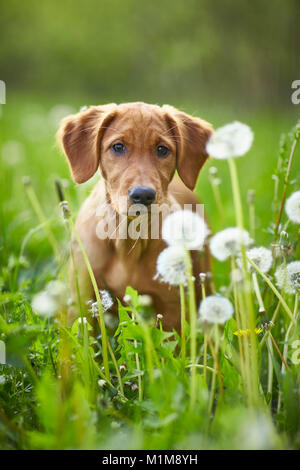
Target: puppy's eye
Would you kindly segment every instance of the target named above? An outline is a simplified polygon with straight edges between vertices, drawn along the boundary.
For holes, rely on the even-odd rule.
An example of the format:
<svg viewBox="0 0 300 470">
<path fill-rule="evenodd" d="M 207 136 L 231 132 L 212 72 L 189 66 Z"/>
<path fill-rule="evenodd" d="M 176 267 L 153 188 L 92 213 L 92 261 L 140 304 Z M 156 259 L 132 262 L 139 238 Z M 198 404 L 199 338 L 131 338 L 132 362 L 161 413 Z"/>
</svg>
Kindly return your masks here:
<svg viewBox="0 0 300 470">
<path fill-rule="evenodd" d="M 170 151 L 166 146 L 160 145 L 156 148 L 156 152 L 157 156 L 161 158 L 165 158 L 169 155 Z"/>
<path fill-rule="evenodd" d="M 124 144 L 120 143 L 117 143 L 111 146 L 111 150 L 117 155 L 124 155 L 126 152 L 126 146 Z"/>
</svg>

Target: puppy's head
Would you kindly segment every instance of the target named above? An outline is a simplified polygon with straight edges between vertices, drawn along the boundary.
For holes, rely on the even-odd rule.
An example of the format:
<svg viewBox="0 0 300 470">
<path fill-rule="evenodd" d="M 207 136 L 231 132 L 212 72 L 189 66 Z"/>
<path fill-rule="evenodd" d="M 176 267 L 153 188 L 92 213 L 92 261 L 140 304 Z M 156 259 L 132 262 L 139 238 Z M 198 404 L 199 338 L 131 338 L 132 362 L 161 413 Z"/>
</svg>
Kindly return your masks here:
<svg viewBox="0 0 300 470">
<path fill-rule="evenodd" d="M 154 203 L 160 204 L 165 200 L 169 184 L 176 169 L 180 177 L 187 187 L 194 188 L 200 170 L 208 156 L 205 149 L 206 142 L 212 132 L 212 126 L 201 119 L 190 116 L 168 105 L 158 106 L 138 102 L 118 105 L 112 104 L 91 107 L 85 111 L 69 116 L 62 121 L 58 134 L 58 138 L 68 159 L 74 180 L 78 183 L 83 183 L 93 176 L 99 167 L 106 184 L 108 194 L 115 209 L 119 212 L 124 212 L 124 199 L 128 205 L 137 203 L 148 206 Z"/>
</svg>

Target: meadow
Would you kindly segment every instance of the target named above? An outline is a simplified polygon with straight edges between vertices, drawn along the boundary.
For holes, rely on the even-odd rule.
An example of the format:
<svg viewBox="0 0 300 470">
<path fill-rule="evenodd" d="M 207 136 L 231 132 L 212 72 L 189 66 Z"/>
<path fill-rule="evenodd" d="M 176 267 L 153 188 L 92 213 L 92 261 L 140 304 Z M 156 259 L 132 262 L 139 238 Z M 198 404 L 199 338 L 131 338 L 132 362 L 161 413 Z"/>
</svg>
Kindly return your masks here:
<svg viewBox="0 0 300 470">
<path fill-rule="evenodd" d="M 234 120 L 248 123 L 254 134 L 254 143 L 247 155 L 235 160 L 241 194 L 244 226 L 250 233 L 255 245 L 273 249 L 273 266 L 265 276 L 257 276 L 265 311 L 259 313 L 259 304 L 253 288 L 232 278 L 230 261 L 213 260 L 212 277 L 215 291 L 230 300 L 245 322 L 246 328 L 239 327 L 236 314 L 223 325 L 207 332 L 199 320 L 191 326 L 187 307 L 186 342 L 186 358 L 182 361 L 182 336 L 162 331 L 160 323 L 142 297 L 128 286 L 128 305 L 119 305 L 119 324 L 115 325 L 110 314 L 98 307 L 106 322 L 106 330 L 109 343 L 108 374 L 103 362 L 103 334 L 94 339 L 88 323 L 76 320 L 70 329 L 64 322 L 69 294 L 66 286 L 56 316 L 40 316 L 32 307 L 33 297 L 53 281 L 68 285 L 68 266 L 71 223 L 64 219 L 54 183 L 59 180 L 74 221 L 79 208 L 99 176 L 78 187 L 72 182 L 66 162 L 54 143 L 59 119 L 87 104 L 79 100 L 59 103 L 47 98 L 16 96 L 0 109 L 1 202 L 0 221 L 0 302 L 0 338 L 6 348 L 6 364 L 0 365 L 0 449 L 300 449 L 300 370 L 295 341 L 300 340 L 297 295 L 269 287 L 276 285 L 274 274 L 279 265 L 299 259 L 299 225 L 289 222 L 284 209 L 278 231 L 276 227 L 292 145 L 299 137 L 299 130 L 293 130 L 298 118 L 296 110 L 255 112 L 251 110 L 171 103 L 211 122 L 215 128 Z M 227 162 L 210 159 L 199 176 L 196 191 L 203 203 L 212 234 L 237 224 L 233 189 Z M 285 197 L 300 189 L 299 141 L 295 148 Z M 197 343 L 196 358 L 191 347 L 193 335 Z M 186 303 L 190 300 L 192 288 L 190 284 L 186 290 Z M 288 347 L 284 358 L 285 343 Z"/>
</svg>

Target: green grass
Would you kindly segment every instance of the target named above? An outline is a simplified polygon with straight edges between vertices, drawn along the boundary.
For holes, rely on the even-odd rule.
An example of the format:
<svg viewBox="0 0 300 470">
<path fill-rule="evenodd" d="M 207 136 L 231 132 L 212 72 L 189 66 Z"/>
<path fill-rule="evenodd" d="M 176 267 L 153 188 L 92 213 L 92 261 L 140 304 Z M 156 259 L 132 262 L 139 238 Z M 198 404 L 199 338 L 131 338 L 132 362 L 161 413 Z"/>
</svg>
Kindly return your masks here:
<svg viewBox="0 0 300 470">
<path fill-rule="evenodd" d="M 300 448 L 300 419 L 299 366 L 291 364 L 292 347 L 287 358 L 291 370 L 283 376 L 280 371 L 282 362 L 274 347 L 270 353 L 272 368 L 268 362 L 267 346 L 257 347 L 260 384 L 260 403 L 255 408 L 247 406 L 239 368 L 231 354 L 238 350 L 235 319 L 226 323 L 218 357 L 223 385 L 223 397 L 217 380 L 212 415 L 208 413 L 212 377 L 208 371 L 208 386 L 204 381 L 202 368 L 197 369 L 196 403 L 190 408 L 190 370 L 182 365 L 180 354 L 180 338 L 155 328 L 147 307 L 143 307 L 137 293 L 130 291 L 132 302 L 128 308 L 119 307 L 120 325 L 116 332 L 108 330 L 111 346 L 119 365 L 124 391 L 122 395 L 113 362 L 109 358 L 110 384 L 98 383 L 103 379 L 101 337 L 95 344 L 85 325 L 75 323 L 71 330 L 63 325 L 64 306 L 60 312 L 60 320 L 44 319 L 31 310 L 32 295 L 42 290 L 49 281 L 59 279 L 67 280 L 69 235 L 61 215 L 54 186 L 55 179 L 62 179 L 65 194 L 74 216 L 93 186 L 94 180 L 78 187 L 71 181 L 67 164 L 55 145 L 54 103 L 48 98 L 33 102 L 27 97 L 17 97 L 3 107 L 0 122 L 0 142 L 1 172 L 0 176 L 1 210 L 0 338 L 5 341 L 9 365 L 0 366 L 0 444 L 4 449 L 121 448 L 145 449 L 206 448 Z M 296 122 L 295 112 L 259 113 L 212 108 L 198 109 L 185 109 L 212 122 L 215 127 L 236 119 L 248 123 L 254 131 L 255 141 L 250 153 L 237 161 L 246 228 L 248 224 L 247 190 L 255 189 L 256 245 L 269 246 L 274 238 L 271 223 L 275 221 L 281 196 L 284 171 L 291 143 L 282 154 L 282 168 L 277 169 L 280 135 L 289 131 Z M 203 202 L 212 232 L 235 225 L 235 214 L 227 162 L 209 161 L 200 175 L 196 191 Z M 34 190 L 59 246 L 60 258 L 57 264 L 48 237 L 30 203 L 22 180 L 24 176 L 30 176 Z M 214 261 L 213 275 L 217 290 L 234 299 L 229 288 L 230 264 Z M 222 226 L 209 179 L 209 166 L 216 166 L 221 180 L 220 189 L 226 224 Z M 272 333 L 281 352 L 289 320 L 282 307 Z M 267 312 L 263 318 L 256 318 L 257 325 L 270 320 L 277 304 L 276 297 L 260 280 Z M 289 249 L 287 260 L 299 259 L 298 228 L 292 224 L 289 228 Z M 287 195 L 299 188 L 299 146 L 295 153 Z M 199 364 L 202 364 L 203 332 L 199 329 L 197 337 Z M 273 204 L 274 186 L 273 173 L 279 176 L 279 194 L 277 203 Z M 268 373 L 273 370 L 272 393 L 268 393 Z M 187 366 L 190 358 L 189 328 L 187 324 Z M 284 296 L 289 308 L 293 310 L 294 296 Z M 299 340 L 299 326 L 293 330 L 291 338 Z M 213 357 L 209 348 L 208 367 L 214 367 Z M 282 404 L 278 414 L 277 403 L 279 390 Z M 136 388 L 141 382 L 143 390 L 142 398 Z M 84 103 L 71 103 L 75 111 Z M 135 322 L 131 317 L 132 310 L 138 314 Z"/>
</svg>

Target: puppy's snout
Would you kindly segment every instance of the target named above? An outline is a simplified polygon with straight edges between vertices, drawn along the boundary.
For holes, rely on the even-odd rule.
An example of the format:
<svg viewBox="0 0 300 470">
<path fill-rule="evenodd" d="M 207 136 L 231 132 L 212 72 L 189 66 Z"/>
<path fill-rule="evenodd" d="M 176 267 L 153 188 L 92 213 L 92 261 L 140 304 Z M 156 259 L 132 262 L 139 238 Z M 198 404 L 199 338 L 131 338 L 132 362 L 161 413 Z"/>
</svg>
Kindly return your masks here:
<svg viewBox="0 0 300 470">
<path fill-rule="evenodd" d="M 152 204 L 154 202 L 156 195 L 156 191 L 150 187 L 142 186 L 138 186 L 131 188 L 128 192 L 129 197 L 132 202 L 136 204 L 142 204 L 147 206 Z"/>
</svg>

